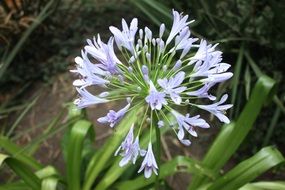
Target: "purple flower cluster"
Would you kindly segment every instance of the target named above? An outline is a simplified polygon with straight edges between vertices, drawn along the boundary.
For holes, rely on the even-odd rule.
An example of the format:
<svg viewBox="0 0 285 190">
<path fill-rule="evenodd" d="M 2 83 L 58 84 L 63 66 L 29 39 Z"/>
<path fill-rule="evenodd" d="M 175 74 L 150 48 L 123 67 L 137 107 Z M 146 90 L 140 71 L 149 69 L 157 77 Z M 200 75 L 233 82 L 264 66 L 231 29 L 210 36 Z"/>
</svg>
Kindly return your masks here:
<svg viewBox="0 0 285 190">
<path fill-rule="evenodd" d="M 127 100 L 127 105 L 119 110 L 110 110 L 106 115 L 99 118 L 98 122 L 109 125 L 113 129 L 130 109 L 137 105 L 143 105 L 144 116 L 131 126 L 125 126 L 130 128 L 128 133 L 114 155 L 120 155 L 122 159 L 119 165 L 122 167 L 130 162 L 135 163 L 138 157 L 144 157 L 139 172 L 143 170 L 146 178 L 150 177 L 153 172 L 157 175 L 158 167 L 152 148 L 151 134 L 155 127 L 171 126 L 180 142 L 187 146 L 191 144 L 190 137 L 198 137 L 197 128 L 210 128 L 206 120 L 197 115 L 183 114 L 178 107 L 195 107 L 208 112 L 217 117 L 222 123 L 230 123 L 225 111 L 233 106 L 225 103 L 228 97 L 226 93 L 221 99 L 216 101 L 216 97 L 210 93 L 212 87 L 231 78 L 233 74 L 227 71 L 231 65 L 222 62 L 222 51 L 216 50 L 217 44 L 208 44 L 205 40 L 192 37 L 189 25 L 192 21 L 188 21 L 188 15 L 183 15 L 173 10 L 173 24 L 168 37 L 165 33 L 165 24 L 160 25 L 157 38 L 147 26 L 143 29 L 138 29 L 138 21 L 135 17 L 129 24 L 122 18 L 122 29 L 113 26 L 109 28 L 112 34 L 107 43 L 103 42 L 99 35 L 91 40 L 87 39 L 87 44 L 82 51 L 80 56 L 75 58 L 76 68 L 72 71 L 80 77 L 73 82 L 80 96 L 74 102 L 79 108 L 83 108 L 98 104 L 121 100 Z M 139 137 L 144 128 L 150 126 L 150 135 L 147 150 L 140 149 Z M 100 87 L 103 91 L 97 95 L 90 93 L 90 88 L 95 86 Z M 197 99 L 205 99 L 209 104 L 203 105 L 197 104 Z M 119 50 L 121 56 L 116 56 L 114 43 Z"/>
</svg>

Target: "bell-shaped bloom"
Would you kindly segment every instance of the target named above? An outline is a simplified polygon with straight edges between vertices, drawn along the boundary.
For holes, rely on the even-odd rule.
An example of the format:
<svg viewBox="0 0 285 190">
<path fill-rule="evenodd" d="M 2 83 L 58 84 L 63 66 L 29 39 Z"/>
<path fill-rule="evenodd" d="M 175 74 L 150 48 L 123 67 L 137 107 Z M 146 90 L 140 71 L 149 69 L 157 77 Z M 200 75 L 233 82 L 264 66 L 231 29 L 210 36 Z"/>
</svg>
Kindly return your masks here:
<svg viewBox="0 0 285 190">
<path fill-rule="evenodd" d="M 158 84 L 163 88 L 165 93 L 170 95 L 171 98 L 175 104 L 179 104 L 183 101 L 182 100 L 179 94 L 186 90 L 188 88 L 186 87 L 180 86 L 183 81 L 185 77 L 185 73 L 181 71 L 182 72 L 178 72 L 175 76 L 170 78 L 169 80 L 165 78 L 163 79 L 158 79 Z"/>
<path fill-rule="evenodd" d="M 78 79 L 73 82 L 73 84 L 74 86 L 83 88 L 89 86 L 94 85 L 98 85 L 102 86 L 110 82 L 109 81 L 105 79 L 106 74 L 108 74 L 98 67 L 98 65 L 91 63 L 88 57 L 87 56 L 87 52 L 83 51 L 81 53 L 82 57 L 79 57 L 79 56 L 75 58 L 75 61 L 77 65 L 75 70 L 71 70 L 71 72 L 77 73 L 81 75 L 83 77 L 80 79 Z"/>
<path fill-rule="evenodd" d="M 117 28 L 113 26 L 108 27 L 113 34 L 114 35 L 117 46 L 121 49 L 121 47 L 125 47 L 127 49 L 134 55 L 135 49 L 134 45 L 135 37 L 136 33 L 138 29 L 138 22 L 137 18 L 134 18 L 131 22 L 129 27 L 124 19 L 122 19 L 122 26 L 123 30 L 121 31 Z"/>
<path fill-rule="evenodd" d="M 230 121 L 226 115 L 225 116 L 225 111 L 233 106 L 231 105 L 233 104 L 229 104 L 221 105 L 222 104 L 227 100 L 228 96 L 226 93 L 225 95 L 223 95 L 219 102 L 214 103 L 209 105 L 197 105 L 199 108 L 207 111 L 211 113 L 217 117 L 220 121 L 228 124 Z"/>
<path fill-rule="evenodd" d="M 187 64 L 192 64 L 198 61 L 204 61 L 208 55 L 209 56 L 210 56 L 218 52 L 214 50 L 218 44 L 212 45 L 210 44 L 208 45 L 205 39 L 204 41 L 203 38 L 200 43 L 199 48 L 195 55 L 192 58 L 191 56 L 191 61 Z"/>
<path fill-rule="evenodd" d="M 110 110 L 106 116 L 102 117 L 97 119 L 98 122 L 105 124 L 105 123 L 109 123 L 111 128 L 113 128 L 115 124 L 119 122 L 128 110 L 130 106 L 130 103 L 128 104 L 123 108 L 116 112 L 117 111 L 111 110 Z"/>
<path fill-rule="evenodd" d="M 179 14 L 177 11 L 173 10 L 172 9 L 173 17 L 173 24 L 169 35 L 167 39 L 166 44 L 169 44 L 176 35 L 182 30 L 189 25 L 189 24 L 194 21 L 191 21 L 187 22 L 188 16 L 189 15 L 182 16 L 182 14 Z"/>
<path fill-rule="evenodd" d="M 204 86 L 196 90 L 187 92 L 185 93 L 190 96 L 195 96 L 201 98 L 207 98 L 213 101 L 214 100 L 216 100 L 216 97 L 208 93 L 209 89 L 213 86 L 209 84 L 205 84 Z"/>
<path fill-rule="evenodd" d="M 143 161 L 139 170 L 138 171 L 139 174 L 142 170 L 144 170 L 144 174 L 145 178 L 149 178 L 152 174 L 153 171 L 157 176 L 159 174 L 157 173 L 158 167 L 153 153 L 152 146 L 151 142 L 149 142 L 147 151 Z"/>
<path fill-rule="evenodd" d="M 104 70 L 107 71 L 112 74 L 115 74 L 119 72 L 117 65 L 117 64 L 121 64 L 120 60 L 117 58 L 114 52 L 113 43 L 113 38 L 110 38 L 107 44 L 103 43 L 101 40 L 99 34 L 97 38 L 97 41 L 95 37 L 94 36 L 93 43 L 91 40 L 87 40 L 88 45 L 86 47 L 85 45 L 85 50 L 99 62 L 98 66 Z"/>
<path fill-rule="evenodd" d="M 103 103 L 105 103 L 109 101 L 109 100 L 95 96 L 90 93 L 84 88 L 76 88 L 78 92 L 80 95 L 80 97 L 75 100 L 74 103 L 78 108 L 83 108 L 88 107 L 92 105 Z"/>
<path fill-rule="evenodd" d="M 157 109 L 157 110 L 161 110 L 161 109 L 163 105 L 167 105 L 167 102 L 165 98 L 165 94 L 166 93 L 162 92 L 157 91 L 157 90 L 153 84 L 153 83 L 151 80 L 149 83 L 150 85 L 149 94 L 145 99 L 146 101 L 150 106 L 152 110 Z"/>
<path fill-rule="evenodd" d="M 138 156 L 144 156 L 145 154 L 145 150 L 140 149 L 138 136 L 137 136 L 134 142 L 134 138 L 133 129 L 134 125 L 132 125 L 126 137 L 119 147 L 118 148 L 115 153 L 115 155 L 116 157 L 119 153 L 120 151 L 120 155 L 123 157 L 119 164 L 121 167 L 125 166 L 131 160 L 134 165 L 136 161 Z"/>
<path fill-rule="evenodd" d="M 195 115 L 197 116 L 192 117 L 188 114 L 185 116 L 181 114 L 176 111 L 172 110 L 172 114 L 175 116 L 178 126 L 178 135 L 177 133 L 178 138 L 183 144 L 190 145 L 190 141 L 184 140 L 185 132 L 184 132 L 185 130 L 190 134 L 195 137 L 197 137 L 198 136 L 196 130 L 195 132 L 195 127 L 205 128 L 209 128 L 210 127 L 208 123 L 203 119 L 200 118 L 200 115 Z"/>
</svg>

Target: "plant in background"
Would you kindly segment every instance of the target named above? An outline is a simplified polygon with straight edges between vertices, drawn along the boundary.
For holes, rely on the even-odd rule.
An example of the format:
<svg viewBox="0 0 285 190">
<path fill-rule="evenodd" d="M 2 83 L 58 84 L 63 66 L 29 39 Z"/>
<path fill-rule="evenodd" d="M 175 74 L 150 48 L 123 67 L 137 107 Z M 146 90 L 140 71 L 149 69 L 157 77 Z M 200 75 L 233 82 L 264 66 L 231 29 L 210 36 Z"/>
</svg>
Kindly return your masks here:
<svg viewBox="0 0 285 190">
<path fill-rule="evenodd" d="M 119 147 L 115 155 L 119 153 L 123 157 L 119 166 L 124 166 L 131 160 L 134 164 L 138 156 L 145 156 L 139 172 L 143 170 L 146 178 L 151 176 L 152 170 L 156 175 L 158 167 L 152 148 L 152 132 L 164 126 L 165 122 L 170 126 L 180 141 L 187 146 L 191 144 L 185 133 L 189 133 L 192 137 L 197 137 L 196 129 L 211 127 L 200 115 L 181 114 L 179 107 L 191 106 L 196 107 L 214 114 L 221 122 L 230 123 L 229 119 L 223 113 L 233 105 L 224 104 L 228 97 L 225 93 L 218 102 L 205 105 L 195 104 L 194 100 L 201 98 L 215 101 L 216 97 L 210 94 L 209 90 L 216 84 L 220 83 L 232 77 L 232 73 L 227 71 L 231 65 L 222 62 L 222 52 L 215 50 L 217 44 L 211 45 L 202 39 L 199 43 L 197 38 L 192 38 L 189 26 L 193 21 L 188 21 L 188 15 L 184 16 L 173 10 L 173 24 L 169 35 L 165 37 L 165 24 L 160 25 L 158 37 L 153 36 L 153 32 L 147 27 L 138 30 L 138 20 L 134 17 L 129 26 L 123 18 L 121 30 L 113 26 L 109 27 L 113 35 L 106 43 L 102 42 L 99 34 L 93 40 L 87 40 L 87 44 L 82 51 L 81 57 L 76 57 L 77 68 L 71 71 L 79 74 L 80 78 L 73 82 L 80 96 L 75 103 L 80 109 L 97 104 L 126 99 L 127 105 L 119 111 L 110 110 L 107 115 L 98 119 L 100 123 L 108 124 L 112 129 L 121 120 L 128 111 L 142 104 L 144 108 L 144 115 L 137 126 L 125 126 L 130 128 L 128 135 Z M 149 142 L 147 151 L 140 148 L 139 139 L 143 125 L 150 126 Z M 102 93 L 94 95 L 88 91 L 89 87 L 99 86 L 104 89 Z M 114 40 L 124 58 L 120 61 L 114 50 Z M 167 117 L 170 112 L 175 119 L 170 121 Z"/>
</svg>

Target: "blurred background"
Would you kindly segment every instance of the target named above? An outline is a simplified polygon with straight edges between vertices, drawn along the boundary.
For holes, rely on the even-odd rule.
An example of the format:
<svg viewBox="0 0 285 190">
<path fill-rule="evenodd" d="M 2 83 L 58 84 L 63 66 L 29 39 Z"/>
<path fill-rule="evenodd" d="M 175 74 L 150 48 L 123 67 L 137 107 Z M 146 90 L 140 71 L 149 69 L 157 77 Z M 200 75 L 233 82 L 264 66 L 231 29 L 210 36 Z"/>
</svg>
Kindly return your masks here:
<svg viewBox="0 0 285 190">
<path fill-rule="evenodd" d="M 284 115 L 285 87 L 284 83 L 285 69 L 285 13 L 285 1 L 269 0 L 186 0 L 171 0 L 167 1 L 159 0 L 99 0 L 0 0 L 0 131 L 3 135 L 11 137 L 15 142 L 22 145 L 42 162 L 55 165 L 62 169 L 61 159 L 60 144 L 65 127 L 73 120 L 66 115 L 73 115 L 72 100 L 77 96 L 72 85 L 73 77 L 69 70 L 74 67 L 74 58 L 80 54 L 80 49 L 85 45 L 86 39 L 100 33 L 103 39 L 107 39 L 111 34 L 107 28 L 111 25 L 121 27 L 121 18 L 125 18 L 128 22 L 133 16 L 139 18 L 139 27 L 146 25 L 154 31 L 158 31 L 158 25 L 165 23 L 170 29 L 172 21 L 171 8 L 187 14 L 196 21 L 191 25 L 192 35 L 205 39 L 211 43 L 219 43 L 218 48 L 223 52 L 224 62 L 231 64 L 234 77 L 228 82 L 217 87 L 216 92 L 219 96 L 227 91 L 234 106 L 228 113 L 232 121 L 236 119 L 250 96 L 253 85 L 261 75 L 265 74 L 275 79 L 278 85 L 273 101 L 268 103 L 262 110 L 252 130 L 232 160 L 233 164 L 248 157 L 266 145 L 275 145 L 281 152 L 285 153 L 285 124 Z M 165 136 L 164 159 L 169 159 L 174 155 L 180 154 L 201 158 L 219 129 L 221 124 L 213 120 L 213 127 L 201 135 L 190 148 L 181 146 L 176 140 L 171 137 Z M 96 123 L 96 119 L 105 112 L 95 107 L 87 110 L 86 115 L 96 126 L 96 138 L 95 147 L 99 147 L 112 131 Z M 279 168 L 278 172 L 273 170 L 260 178 L 268 179 L 285 179 L 284 168 Z M 183 175 L 180 180 L 172 182 L 178 188 L 183 182 Z M 106 105 L 102 110 L 106 110 L 115 105 Z M 176 146 L 180 146 L 179 153 Z"/>
</svg>

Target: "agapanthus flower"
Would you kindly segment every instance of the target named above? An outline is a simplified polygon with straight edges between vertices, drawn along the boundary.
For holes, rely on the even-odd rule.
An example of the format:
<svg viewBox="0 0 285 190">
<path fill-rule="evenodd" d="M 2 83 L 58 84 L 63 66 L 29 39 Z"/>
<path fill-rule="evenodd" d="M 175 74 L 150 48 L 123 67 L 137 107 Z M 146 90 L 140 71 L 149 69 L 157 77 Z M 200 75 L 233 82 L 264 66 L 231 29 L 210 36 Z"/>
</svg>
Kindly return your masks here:
<svg viewBox="0 0 285 190">
<path fill-rule="evenodd" d="M 143 170 L 146 178 L 150 177 L 153 172 L 157 175 L 158 167 L 152 147 L 154 133 L 161 128 L 170 127 L 177 136 L 178 140 L 183 144 L 189 146 L 194 138 L 198 136 L 198 128 L 204 129 L 210 127 L 209 122 L 198 114 L 190 114 L 178 108 L 193 107 L 209 112 L 218 118 L 221 122 L 230 123 L 225 111 L 233 105 L 225 104 L 228 95 L 223 95 L 221 99 L 216 102 L 216 96 L 210 92 L 214 86 L 231 78 L 233 74 L 228 71 L 230 64 L 222 62 L 222 52 L 217 49 L 218 44 L 209 44 L 206 40 L 193 37 L 189 26 L 193 21 L 188 21 L 188 16 L 173 10 L 173 23 L 168 37 L 165 31 L 167 26 L 162 23 L 157 31 L 153 32 L 149 27 L 138 28 L 138 19 L 134 18 L 129 25 L 126 20 L 122 19 L 122 27 L 109 26 L 112 36 L 103 43 L 99 34 L 91 40 L 87 39 L 87 45 L 82 49 L 81 56 L 75 57 L 76 69 L 71 70 L 80 77 L 73 82 L 80 96 L 74 102 L 79 108 L 83 108 L 98 104 L 116 101 L 123 101 L 127 99 L 127 104 L 119 110 L 112 109 L 97 121 L 114 128 L 125 116 L 130 109 L 138 109 L 134 106 L 140 106 L 140 115 L 136 123 L 131 126 L 124 126 L 130 130 L 114 155 L 122 156 L 119 166 L 123 167 L 130 162 L 134 164 L 139 157 L 144 157 L 139 172 Z M 146 145 L 141 145 L 139 139 L 145 128 L 149 128 L 149 139 L 147 153 L 143 149 Z M 94 87 L 103 91 L 95 95 L 89 91 Z M 201 99 L 206 100 L 205 104 L 199 103 L 196 102 Z"/>
<path fill-rule="evenodd" d="M 149 86 L 150 86 L 149 89 L 149 94 L 145 99 L 146 101 L 150 106 L 152 110 L 157 109 L 157 110 L 161 110 L 161 109 L 163 105 L 167 105 L 167 102 L 165 98 L 166 94 L 163 92 L 161 92 L 157 91 L 157 90 L 154 85 L 152 81 L 150 81 Z"/>
<path fill-rule="evenodd" d="M 108 114 L 105 116 L 100 118 L 99 117 L 97 121 L 104 124 L 105 123 L 110 123 L 110 126 L 111 128 L 114 127 L 115 124 L 118 123 L 128 110 L 130 106 L 130 104 L 128 104 L 123 108 L 121 109 L 117 112 L 113 110 L 110 110 Z"/>
<path fill-rule="evenodd" d="M 145 150 L 141 149 L 139 145 L 139 139 L 137 136 L 135 140 L 134 141 L 133 126 L 135 125 L 132 125 L 125 139 L 115 152 L 115 156 L 117 156 L 121 151 L 120 155 L 123 157 L 119 164 L 121 167 L 125 165 L 130 161 L 132 160 L 132 163 L 135 164 L 136 160 L 139 155 L 144 156 L 145 154 Z"/>
<path fill-rule="evenodd" d="M 152 145 L 151 142 L 149 142 L 147 151 L 144 159 L 139 170 L 137 171 L 140 172 L 143 170 L 144 170 L 144 174 L 145 178 L 149 178 L 151 175 L 153 171 L 157 176 L 158 173 L 157 172 L 158 166 L 155 159 L 152 149 Z"/>
<path fill-rule="evenodd" d="M 170 98 L 172 99 L 175 104 L 180 104 L 182 101 L 182 99 L 179 94 L 186 90 L 188 88 L 184 86 L 180 86 L 183 81 L 185 77 L 185 74 L 182 70 L 175 75 L 176 76 L 170 77 L 169 81 L 167 78 L 162 79 L 158 79 L 158 84 L 164 89 L 165 93 L 169 94 Z"/>
</svg>

